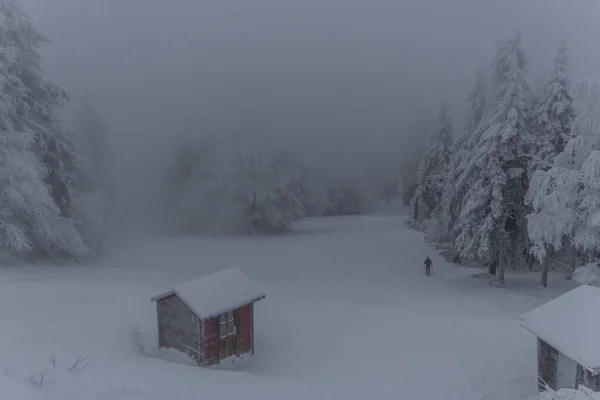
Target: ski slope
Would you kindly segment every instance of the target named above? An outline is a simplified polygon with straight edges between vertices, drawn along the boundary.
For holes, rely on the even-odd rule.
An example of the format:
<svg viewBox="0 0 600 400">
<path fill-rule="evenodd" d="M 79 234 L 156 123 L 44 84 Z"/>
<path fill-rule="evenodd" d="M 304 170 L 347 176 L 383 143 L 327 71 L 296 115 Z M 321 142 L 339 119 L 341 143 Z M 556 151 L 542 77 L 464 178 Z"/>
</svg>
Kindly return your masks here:
<svg viewBox="0 0 600 400">
<path fill-rule="evenodd" d="M 537 275 L 507 273 L 507 289 L 491 288 L 484 279 L 467 277 L 477 271 L 455 268 L 444 262 L 424 240 L 422 234 L 406 227 L 404 215 L 376 215 L 359 217 L 327 218 L 305 221 L 290 235 L 268 238 L 246 237 L 191 237 L 158 239 L 117 250 L 110 259 L 91 266 L 9 268 L 0 270 L 0 369 L 0 399 L 48 399 L 217 400 L 240 398 L 262 400 L 378 399 L 512 400 L 531 397 L 535 392 L 536 347 L 534 338 L 519 325 L 519 315 L 570 288 L 562 278 L 551 276 L 550 289 L 537 288 Z M 268 298 L 256 304 L 256 355 L 239 362 L 205 370 L 191 365 L 189 359 L 175 352 L 156 350 L 156 328 L 155 309 L 149 298 L 178 282 L 236 265 L 265 286 Z M 433 277 L 424 276 L 423 260 L 427 254 L 433 259 Z"/>
</svg>

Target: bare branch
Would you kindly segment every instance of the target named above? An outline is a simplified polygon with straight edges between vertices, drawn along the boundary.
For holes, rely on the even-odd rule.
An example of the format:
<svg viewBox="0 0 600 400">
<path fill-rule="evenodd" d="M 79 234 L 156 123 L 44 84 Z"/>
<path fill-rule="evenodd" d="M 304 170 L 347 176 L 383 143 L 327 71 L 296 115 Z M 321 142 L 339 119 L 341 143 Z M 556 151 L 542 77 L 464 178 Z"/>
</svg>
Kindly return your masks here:
<svg viewBox="0 0 600 400">
<path fill-rule="evenodd" d="M 44 372 L 40 372 L 38 373 L 33 375 L 25 379 L 24 381 L 28 384 L 35 387 L 40 388 L 41 388 L 42 385 L 44 381 Z"/>
<path fill-rule="evenodd" d="M 89 361 L 87 361 L 87 356 L 82 356 L 80 355 L 77 359 L 74 364 L 69 367 L 69 371 L 72 372 L 78 372 L 84 369 L 89 365 Z"/>
<path fill-rule="evenodd" d="M 56 353 L 52 352 L 50 355 L 50 360 L 53 366 L 53 369 L 56 370 Z"/>
</svg>

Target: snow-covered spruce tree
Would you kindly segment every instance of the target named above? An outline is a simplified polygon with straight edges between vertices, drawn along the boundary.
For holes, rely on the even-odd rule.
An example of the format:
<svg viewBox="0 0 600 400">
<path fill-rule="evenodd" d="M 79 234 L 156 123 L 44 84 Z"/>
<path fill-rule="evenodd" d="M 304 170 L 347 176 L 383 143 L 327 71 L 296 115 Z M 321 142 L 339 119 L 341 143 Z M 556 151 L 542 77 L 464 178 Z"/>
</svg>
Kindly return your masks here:
<svg viewBox="0 0 600 400">
<path fill-rule="evenodd" d="M 470 184 L 476 177 L 464 173 L 469 163 L 473 148 L 477 143 L 479 139 L 477 129 L 486 111 L 488 94 L 487 89 L 487 78 L 484 70 L 480 69 L 477 74 L 475 84 L 467 99 L 467 112 L 463 130 L 458 134 L 454 136 L 454 141 L 452 147 L 454 150 L 451 156 L 449 166 L 447 172 L 442 204 L 446 222 L 446 234 L 454 239 L 452 233 L 462 206 L 464 197 L 468 189 Z M 469 169 L 471 173 L 478 172 L 474 169 Z"/>
<path fill-rule="evenodd" d="M 534 132 L 534 144 L 531 150 L 530 175 L 537 169 L 542 169 L 546 170 L 550 168 L 555 156 L 562 152 L 570 137 L 571 127 L 575 114 L 570 85 L 567 76 L 567 68 L 568 60 L 564 42 L 560 42 L 557 55 L 554 59 L 554 68 L 550 79 L 537 90 L 534 102 L 532 128 Z"/>
<path fill-rule="evenodd" d="M 498 266 L 497 284 L 504 284 L 504 266 L 507 260 L 515 264 L 517 256 L 523 253 L 526 235 L 523 199 L 527 188 L 526 161 L 525 155 L 532 145 L 532 136 L 529 128 L 531 91 L 525 78 L 526 59 L 520 45 L 520 36 L 518 35 L 499 46 L 493 61 L 492 101 L 489 108 L 474 134 L 478 139 L 472 150 L 469 161 L 461 175 L 473 178 L 463 200 L 463 204 L 455 228 L 456 235 L 455 248 L 462 259 L 473 260 Z"/>
<path fill-rule="evenodd" d="M 548 170 L 538 170 L 533 175 L 525 201 L 533 209 L 527 217 L 529 237 L 532 243 L 532 252 L 543 264 L 542 285 L 547 285 L 547 252 L 558 252 L 566 248 L 571 254 L 570 269 L 578 266 L 576 251 L 586 253 L 589 263 L 600 248 L 600 221 L 598 217 L 600 189 L 600 82 L 589 80 L 576 82 L 573 86 L 573 94 L 580 111 L 573 122 L 569 140 L 562 152 L 555 157 L 552 167 Z"/>
<path fill-rule="evenodd" d="M 71 219 L 71 201 L 69 180 L 76 169 L 75 158 L 56 118 L 53 113 L 53 107 L 60 104 L 69 97 L 64 90 L 42 79 L 37 48 L 46 39 L 37 31 L 11 0 L 0 0 L 0 76 L 2 88 L 0 96 L 1 109 L 2 149 L 0 200 L 3 251 L 17 257 L 34 257 L 78 259 L 88 252 Z"/>
<path fill-rule="evenodd" d="M 287 154 L 279 152 L 275 153 L 257 150 L 238 152 L 236 159 L 236 172 L 233 184 L 234 203 L 238 205 L 240 221 L 240 228 L 245 232 L 263 235 L 267 234 L 282 233 L 295 222 L 305 217 L 307 200 L 305 196 L 308 191 L 304 184 L 302 172 L 296 163 Z"/>
<path fill-rule="evenodd" d="M 452 151 L 453 131 L 451 118 L 449 114 L 449 107 L 447 103 L 443 103 L 439 110 L 437 120 L 437 126 L 431 137 L 420 162 L 417 172 L 417 185 L 414 196 L 412 200 L 413 204 L 417 202 L 423 206 L 422 214 L 425 219 L 431 218 L 434 213 L 438 212 L 445 185 L 445 181 Z"/>
</svg>

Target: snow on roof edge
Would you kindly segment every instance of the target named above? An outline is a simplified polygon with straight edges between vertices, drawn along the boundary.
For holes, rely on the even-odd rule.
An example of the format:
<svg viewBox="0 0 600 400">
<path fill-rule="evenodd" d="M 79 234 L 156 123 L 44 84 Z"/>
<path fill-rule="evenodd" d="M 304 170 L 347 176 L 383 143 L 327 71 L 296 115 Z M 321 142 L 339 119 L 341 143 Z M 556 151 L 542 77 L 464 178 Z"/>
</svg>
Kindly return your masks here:
<svg viewBox="0 0 600 400">
<path fill-rule="evenodd" d="M 170 290 L 154 296 L 150 298 L 151 303 L 152 302 L 160 300 L 169 296 L 175 294 L 174 290 Z"/>
<path fill-rule="evenodd" d="M 175 293 L 196 315 L 202 319 L 211 318 L 229 311 L 251 304 L 260 300 L 266 298 L 266 294 L 262 294 L 238 303 L 233 303 L 226 307 L 218 308 L 211 312 L 207 313 L 199 313 L 180 295 L 175 292 Z"/>
<path fill-rule="evenodd" d="M 253 281 L 239 268 L 233 267 L 215 272 L 192 280 L 175 285 L 172 289 L 152 297 L 150 301 L 157 301 L 174 294 L 183 302 L 201 319 L 210 318 L 228 311 L 233 310 L 266 298 L 266 293 L 255 285 Z"/>
<path fill-rule="evenodd" d="M 243 302 L 239 303 L 239 305 L 235 305 L 231 307 L 224 308 L 214 312 L 207 315 L 197 316 L 204 318 L 208 318 L 216 316 L 230 310 L 239 308 L 244 306 L 261 300 L 266 298 L 266 292 L 260 295 Z M 149 301 L 154 302 L 163 299 L 172 295 L 175 295 L 182 301 L 193 311 L 193 309 L 184 298 L 180 295 L 174 290 L 170 290 L 157 295 L 152 297 Z"/>
<path fill-rule="evenodd" d="M 594 374 L 600 374 L 600 365 L 596 366 L 591 365 L 590 363 L 584 360 L 579 359 L 579 357 L 574 357 L 571 355 L 563 352 L 553 341 L 541 336 L 525 325 L 522 320 L 520 325 L 535 336 L 540 339 L 567 356 L 587 370 Z"/>
<path fill-rule="evenodd" d="M 592 352 L 597 354 L 590 358 L 582 356 L 582 349 L 572 345 L 578 338 L 568 339 L 570 335 L 565 337 L 562 329 L 553 322 L 557 319 L 565 318 L 577 318 L 579 314 L 570 310 L 576 306 L 577 301 L 581 302 L 584 295 L 597 297 L 600 293 L 600 289 L 590 285 L 581 285 L 527 312 L 520 316 L 520 325 L 535 336 L 545 342 L 573 360 L 586 369 L 595 374 L 600 374 L 600 359 L 598 351 Z M 552 321 L 550 325 L 543 323 L 543 319 Z M 553 319 L 548 317 L 549 310 L 553 316 Z M 589 342 L 587 335 L 582 341 Z"/>
</svg>

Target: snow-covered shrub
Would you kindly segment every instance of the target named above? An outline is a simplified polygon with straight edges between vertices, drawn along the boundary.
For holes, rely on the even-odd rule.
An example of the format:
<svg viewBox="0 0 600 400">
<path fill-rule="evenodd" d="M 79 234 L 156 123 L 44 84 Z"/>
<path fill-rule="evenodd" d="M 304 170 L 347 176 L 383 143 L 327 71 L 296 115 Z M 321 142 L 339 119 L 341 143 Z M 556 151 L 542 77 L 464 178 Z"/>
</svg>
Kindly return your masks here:
<svg viewBox="0 0 600 400">
<path fill-rule="evenodd" d="M 573 281 L 579 285 L 583 285 L 587 284 L 600 287 L 600 265 L 597 263 L 590 263 L 577 268 L 573 271 L 572 276 Z"/>
<path fill-rule="evenodd" d="M 600 392 L 595 392 L 582 386 L 579 390 L 569 389 L 560 389 L 557 391 L 548 388 L 544 391 L 538 394 L 535 398 L 535 400 L 600 400 Z"/>
</svg>

